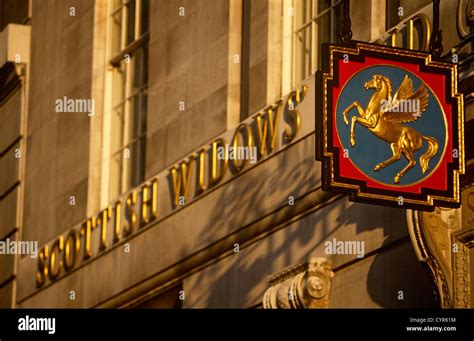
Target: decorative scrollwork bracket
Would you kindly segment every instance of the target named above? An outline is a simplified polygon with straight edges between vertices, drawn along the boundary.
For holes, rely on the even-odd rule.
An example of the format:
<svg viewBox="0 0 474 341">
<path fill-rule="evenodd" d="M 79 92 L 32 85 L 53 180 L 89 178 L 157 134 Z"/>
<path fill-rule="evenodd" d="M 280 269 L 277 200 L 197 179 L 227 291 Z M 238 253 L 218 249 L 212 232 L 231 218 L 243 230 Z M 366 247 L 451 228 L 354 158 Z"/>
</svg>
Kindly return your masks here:
<svg viewBox="0 0 474 341">
<path fill-rule="evenodd" d="M 329 304 L 329 295 L 331 287 L 331 280 L 335 273 L 331 270 L 332 260 L 325 258 L 311 258 L 308 262 L 291 267 L 269 278 L 270 286 L 264 294 L 263 303 L 263 307 L 267 309 L 274 308 L 328 308 Z"/>
<path fill-rule="evenodd" d="M 441 308 L 467 308 L 471 307 L 470 298 L 470 269 L 469 248 L 474 245 L 474 233 L 462 230 L 460 209 L 442 209 L 437 207 L 433 212 L 426 212 L 407 210 L 407 219 L 409 232 L 414 249 L 419 261 L 427 265 L 433 278 Z"/>
</svg>

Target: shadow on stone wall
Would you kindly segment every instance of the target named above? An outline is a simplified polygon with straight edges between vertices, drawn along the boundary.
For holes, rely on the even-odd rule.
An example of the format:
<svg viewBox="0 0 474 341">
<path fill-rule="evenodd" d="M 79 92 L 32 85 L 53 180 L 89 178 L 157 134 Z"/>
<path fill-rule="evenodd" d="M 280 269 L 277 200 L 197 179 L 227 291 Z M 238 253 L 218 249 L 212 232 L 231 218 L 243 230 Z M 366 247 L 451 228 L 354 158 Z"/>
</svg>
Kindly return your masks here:
<svg viewBox="0 0 474 341">
<path fill-rule="evenodd" d="M 229 308 L 254 306 L 260 304 L 267 285 L 267 276 L 280 271 L 285 267 L 306 261 L 312 256 L 325 256 L 319 251 L 324 249 L 324 242 L 332 238 L 336 232 L 356 227 L 355 236 L 363 233 L 368 235 L 377 229 L 383 229 L 384 241 L 380 253 L 375 253 L 346 268 L 342 267 L 336 272 L 336 276 L 342 276 L 342 272 L 371 262 L 366 278 L 362 284 L 356 283 L 358 291 L 349 284 L 344 295 L 351 295 L 351 291 L 361 293 L 361 284 L 365 289 L 363 301 L 372 300 L 372 306 L 391 308 L 425 308 L 438 306 L 434 298 L 432 281 L 422 265 L 418 263 L 406 230 L 406 216 L 404 210 L 379 206 L 348 203 L 345 197 L 328 206 L 319 210 L 247 247 L 241 249 L 238 254 L 229 256 L 185 279 L 183 288 L 186 294 L 185 307 Z M 252 170 L 252 177 L 247 176 L 246 181 L 239 181 L 239 186 L 228 184 L 220 190 L 220 196 L 215 207 L 208 208 L 212 214 L 201 238 L 208 243 L 214 242 L 216 233 L 225 226 L 245 226 L 248 222 L 242 212 L 252 212 L 262 217 L 276 198 L 281 197 L 281 207 L 288 203 L 288 193 L 298 197 L 317 187 L 320 181 L 316 178 L 314 169 L 317 165 L 312 157 L 296 162 L 291 162 L 289 152 L 281 154 L 280 167 L 269 171 L 265 163 Z M 341 308 L 347 306 L 364 308 L 364 305 L 345 304 L 343 299 L 336 307 Z M 181 251 L 183 257 L 189 254 L 184 247 Z M 403 300 L 398 299 L 399 291 L 403 291 Z M 317 248 L 320 254 L 315 254 Z"/>
</svg>

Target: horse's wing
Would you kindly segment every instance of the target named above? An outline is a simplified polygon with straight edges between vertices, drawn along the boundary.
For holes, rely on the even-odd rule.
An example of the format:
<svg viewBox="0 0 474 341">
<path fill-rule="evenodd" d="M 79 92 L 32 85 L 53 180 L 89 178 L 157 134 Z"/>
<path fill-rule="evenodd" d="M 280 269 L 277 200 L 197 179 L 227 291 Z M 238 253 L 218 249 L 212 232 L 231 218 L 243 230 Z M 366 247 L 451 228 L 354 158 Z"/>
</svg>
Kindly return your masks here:
<svg viewBox="0 0 474 341">
<path fill-rule="evenodd" d="M 405 76 L 402 82 L 392 98 L 390 102 L 389 100 L 390 105 L 383 110 L 385 116 L 385 112 L 389 112 L 400 111 L 396 108 L 399 108 L 400 100 L 404 100 L 409 98 L 414 95 L 414 91 L 412 79 L 406 75 Z"/>
<path fill-rule="evenodd" d="M 428 106 L 429 102 L 429 94 L 424 85 L 425 84 L 421 84 L 417 91 L 411 99 L 419 100 L 419 112 L 420 114 L 424 112 Z"/>
<path fill-rule="evenodd" d="M 405 76 L 401 84 L 395 94 L 392 101 L 396 102 L 402 99 L 407 99 L 414 95 L 414 89 L 412 79 L 406 75 Z"/>
<path fill-rule="evenodd" d="M 428 105 L 429 101 L 429 95 L 427 91 L 425 86 L 422 84 L 415 93 L 413 93 L 407 98 L 403 99 L 407 102 L 400 102 L 400 100 L 393 104 L 392 104 L 391 111 L 383 113 L 383 118 L 387 121 L 403 123 L 412 122 L 418 119 L 421 115 L 426 109 Z M 403 81 L 400 87 L 401 88 L 403 84 Z M 407 79 L 407 75 L 404 80 Z M 410 87 L 413 87 L 412 83 Z"/>
</svg>

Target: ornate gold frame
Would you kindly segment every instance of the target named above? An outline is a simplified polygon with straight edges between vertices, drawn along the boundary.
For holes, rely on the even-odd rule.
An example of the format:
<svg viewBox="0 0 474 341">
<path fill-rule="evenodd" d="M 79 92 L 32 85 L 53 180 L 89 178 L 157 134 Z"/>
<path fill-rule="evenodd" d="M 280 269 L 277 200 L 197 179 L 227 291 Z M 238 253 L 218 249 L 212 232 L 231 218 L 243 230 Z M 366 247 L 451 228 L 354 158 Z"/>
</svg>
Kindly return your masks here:
<svg viewBox="0 0 474 341">
<path fill-rule="evenodd" d="M 317 144 L 316 149 L 317 159 L 322 161 L 322 183 L 325 190 L 342 192 L 351 194 L 351 200 L 399 207 L 399 197 L 403 196 L 403 208 L 413 208 L 432 211 L 435 206 L 460 207 L 460 184 L 459 175 L 464 173 L 465 156 L 464 151 L 464 107 L 462 94 L 458 93 L 457 86 L 458 75 L 457 70 L 457 65 L 434 59 L 431 54 L 422 52 L 359 42 L 355 42 L 350 46 L 343 46 L 328 44 L 323 44 L 323 60 L 325 64 L 322 70 L 317 72 L 317 101 L 316 120 L 317 124 L 316 135 Z M 442 191 L 423 188 L 421 195 L 403 194 L 403 186 L 397 187 L 401 191 L 391 192 L 387 190 L 383 191 L 367 188 L 361 182 L 344 180 L 339 176 L 335 166 L 335 158 L 340 157 L 332 152 L 327 130 L 332 129 L 332 116 L 329 110 L 328 97 L 332 102 L 334 100 L 329 93 L 328 81 L 332 81 L 339 76 L 335 72 L 335 53 L 346 54 L 349 58 L 354 57 L 363 58 L 368 55 L 375 54 L 380 58 L 380 54 L 390 56 L 391 60 L 410 58 L 415 60 L 421 67 L 443 69 L 446 75 L 450 74 L 450 90 L 449 99 L 457 104 L 453 113 L 452 131 L 447 133 L 452 142 L 452 148 L 458 149 L 458 159 L 448 166 L 448 187 L 453 186 L 447 191 Z M 438 93 L 437 97 L 442 99 Z M 453 118 L 457 116 L 457 121 Z"/>
</svg>

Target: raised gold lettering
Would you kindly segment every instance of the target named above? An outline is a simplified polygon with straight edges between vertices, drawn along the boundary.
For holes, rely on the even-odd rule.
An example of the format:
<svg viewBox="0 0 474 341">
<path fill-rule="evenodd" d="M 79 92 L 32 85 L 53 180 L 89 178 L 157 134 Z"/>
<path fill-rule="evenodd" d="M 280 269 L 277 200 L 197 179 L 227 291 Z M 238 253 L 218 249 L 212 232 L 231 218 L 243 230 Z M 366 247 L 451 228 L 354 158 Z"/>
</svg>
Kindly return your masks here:
<svg viewBox="0 0 474 341">
<path fill-rule="evenodd" d="M 140 226 L 143 226 L 156 219 L 157 217 L 157 206 L 158 184 L 158 178 L 156 178 L 151 181 L 151 184 L 146 184 L 142 186 L 141 195 L 141 215 Z"/>
<path fill-rule="evenodd" d="M 134 209 L 134 205 L 136 204 L 137 200 L 137 191 L 133 191 L 127 196 L 125 208 L 124 212 L 126 221 L 124 225 L 124 238 L 128 237 L 136 228 L 137 226 L 137 215 Z"/>
<path fill-rule="evenodd" d="M 197 177 L 196 185 L 195 196 L 197 196 L 201 194 L 206 191 L 205 180 L 205 160 L 206 148 L 201 148 L 197 153 L 193 154 L 193 159 L 194 159 L 196 163 Z"/>
<path fill-rule="evenodd" d="M 301 120 L 299 111 L 296 108 L 297 105 L 302 102 L 306 94 L 308 88 L 307 85 L 303 85 L 302 88 L 292 92 L 289 95 L 284 110 L 285 130 L 284 134 L 285 142 L 290 143 L 295 137 L 299 130 Z"/>
<path fill-rule="evenodd" d="M 211 164 L 210 170 L 211 168 L 208 187 L 212 187 L 218 184 L 224 177 L 228 167 L 228 158 L 226 157 L 220 160 L 219 161 L 218 154 L 218 148 L 221 147 L 225 148 L 225 142 L 223 138 L 218 138 L 212 142 L 211 147 L 211 156 L 210 160 Z"/>
<path fill-rule="evenodd" d="M 38 288 L 44 285 L 48 274 L 47 260 L 49 255 L 48 254 L 48 247 L 46 244 L 40 251 L 38 257 L 38 271 L 36 274 L 36 287 Z"/>
<path fill-rule="evenodd" d="M 66 238 L 64 250 L 64 259 L 63 257 L 65 271 L 66 270 L 67 271 L 71 270 L 74 266 L 76 262 L 77 255 L 80 246 L 78 241 L 77 234 L 76 230 L 72 229 L 68 234 Z"/>
<path fill-rule="evenodd" d="M 97 222 L 97 227 L 100 223 L 100 239 L 99 250 L 104 250 L 108 247 L 107 238 L 107 230 L 108 222 L 112 216 L 112 209 L 110 206 L 98 213 Z"/>
<path fill-rule="evenodd" d="M 246 124 L 242 123 L 236 128 L 233 136 L 231 140 L 231 144 L 233 149 L 234 157 L 229 159 L 232 166 L 236 172 L 240 172 L 248 161 L 248 159 L 244 158 L 239 160 L 238 155 L 250 155 L 250 149 L 254 146 L 253 139 L 253 135 L 250 126 Z M 239 135 L 242 136 L 242 145 L 239 146 Z M 244 152 L 240 154 L 239 150 L 243 148 Z M 247 150 L 247 152 L 244 151 Z"/>
<path fill-rule="evenodd" d="M 121 222 L 121 209 L 122 203 L 119 201 L 117 201 L 115 205 L 115 218 L 114 227 L 115 225 L 114 232 L 114 243 L 116 243 L 120 241 L 122 237 L 122 232 L 121 227 L 122 229 Z"/>
<path fill-rule="evenodd" d="M 91 257 L 92 254 L 91 249 L 91 232 L 94 227 L 95 229 L 96 223 L 96 218 L 94 217 L 90 217 L 92 218 L 87 219 L 82 225 L 79 231 L 79 234 L 81 237 L 84 236 L 83 253 L 83 261 L 84 261 Z"/>
<path fill-rule="evenodd" d="M 190 165 L 191 161 L 190 159 L 185 159 L 177 165 L 173 167 L 169 170 L 171 175 L 173 188 L 174 200 L 174 205 L 177 206 L 180 204 L 180 196 L 184 197 L 185 202 L 187 202 L 189 194 Z"/>
<path fill-rule="evenodd" d="M 278 103 L 273 106 L 268 108 L 264 113 L 258 113 L 255 119 L 256 123 L 259 140 L 259 151 L 262 156 L 266 154 L 266 149 L 268 141 L 266 136 L 268 136 L 270 140 L 269 144 L 270 146 L 270 150 L 274 149 L 276 145 L 276 136 L 277 138 L 276 130 L 276 126 L 278 110 Z"/>
<path fill-rule="evenodd" d="M 59 256 L 59 252 L 63 251 L 64 243 L 64 239 L 62 235 L 52 244 L 51 249 L 51 253 L 49 258 L 48 269 L 48 276 L 51 281 L 53 281 L 60 275 L 62 268 L 62 261 Z"/>
</svg>

